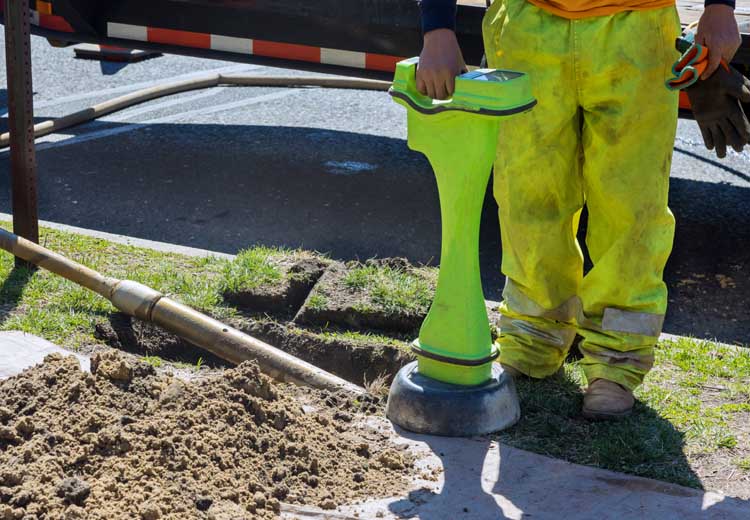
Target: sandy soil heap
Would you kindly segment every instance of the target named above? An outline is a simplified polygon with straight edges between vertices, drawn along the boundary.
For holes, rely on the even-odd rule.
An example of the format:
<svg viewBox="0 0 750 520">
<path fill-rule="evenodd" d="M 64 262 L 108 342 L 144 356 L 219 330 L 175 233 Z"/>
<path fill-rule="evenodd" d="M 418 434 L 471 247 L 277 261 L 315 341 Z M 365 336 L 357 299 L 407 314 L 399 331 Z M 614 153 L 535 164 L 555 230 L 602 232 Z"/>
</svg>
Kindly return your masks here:
<svg viewBox="0 0 750 520">
<path fill-rule="evenodd" d="M 0 383 L 0 520 L 40 518 L 55 519 L 209 518 L 214 519 L 274 518 L 282 502 L 316 505 L 331 510 L 341 503 L 369 496 L 390 496 L 402 491 L 410 464 L 402 453 L 381 440 L 365 440 L 362 431 L 351 427 L 352 412 L 331 405 L 337 398 L 329 395 L 320 412 L 305 412 L 298 399 L 300 390 L 273 383 L 249 362 L 210 379 L 188 383 L 156 372 L 150 365 L 129 361 L 113 350 L 92 357 L 92 375 L 81 371 L 75 358 L 49 355 L 42 364 Z"/>
</svg>

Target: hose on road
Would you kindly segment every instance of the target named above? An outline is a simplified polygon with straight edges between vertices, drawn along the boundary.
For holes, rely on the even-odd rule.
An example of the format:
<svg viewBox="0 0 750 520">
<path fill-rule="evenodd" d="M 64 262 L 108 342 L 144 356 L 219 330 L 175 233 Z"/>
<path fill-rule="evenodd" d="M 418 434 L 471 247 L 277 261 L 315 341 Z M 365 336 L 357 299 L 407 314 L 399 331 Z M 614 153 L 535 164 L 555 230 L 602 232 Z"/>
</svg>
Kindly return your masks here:
<svg viewBox="0 0 750 520">
<path fill-rule="evenodd" d="M 167 81 L 162 84 L 146 88 L 109 100 L 61 117 L 41 122 L 34 126 L 34 134 L 37 138 L 69 128 L 144 102 L 170 95 L 201 89 L 230 85 L 252 87 L 311 87 L 387 91 L 392 83 L 385 81 L 356 78 L 317 76 L 287 76 L 227 75 L 213 73 L 181 81 Z M 9 146 L 10 137 L 8 132 L 0 134 L 0 148 Z"/>
</svg>

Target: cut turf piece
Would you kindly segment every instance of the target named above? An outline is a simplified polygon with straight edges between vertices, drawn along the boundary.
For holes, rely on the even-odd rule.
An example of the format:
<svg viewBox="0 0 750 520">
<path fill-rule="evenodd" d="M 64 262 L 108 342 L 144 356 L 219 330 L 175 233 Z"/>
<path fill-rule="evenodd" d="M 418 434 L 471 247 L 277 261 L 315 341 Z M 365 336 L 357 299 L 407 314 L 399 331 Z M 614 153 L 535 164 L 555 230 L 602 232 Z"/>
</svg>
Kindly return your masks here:
<svg viewBox="0 0 750 520">
<path fill-rule="evenodd" d="M 222 292 L 224 300 L 244 311 L 274 314 L 294 315 L 304 302 L 314 285 L 322 275 L 330 261 L 310 253 L 295 251 L 288 251 L 259 247 L 243 251 L 231 262 L 226 266 L 222 283 Z"/>
<path fill-rule="evenodd" d="M 386 259 L 382 260 L 371 260 L 365 263 L 351 262 L 346 264 L 336 263 L 331 265 L 313 289 L 294 320 L 298 324 L 321 326 L 333 325 L 354 330 L 365 330 L 374 329 L 392 333 L 416 334 L 427 313 L 433 297 L 437 276 L 437 268 L 415 267 L 402 259 Z"/>
</svg>

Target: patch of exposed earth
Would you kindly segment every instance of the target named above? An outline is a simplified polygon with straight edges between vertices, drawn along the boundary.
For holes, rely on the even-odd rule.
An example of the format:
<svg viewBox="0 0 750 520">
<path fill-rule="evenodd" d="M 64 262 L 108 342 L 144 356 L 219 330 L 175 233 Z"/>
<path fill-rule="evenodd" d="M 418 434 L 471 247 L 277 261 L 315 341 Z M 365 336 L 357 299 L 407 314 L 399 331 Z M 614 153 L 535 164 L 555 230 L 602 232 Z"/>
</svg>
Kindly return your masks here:
<svg viewBox="0 0 750 520">
<path fill-rule="evenodd" d="M 313 506 L 330 509 L 365 498 L 396 495 L 403 491 L 412 464 L 407 454 L 390 444 L 387 438 L 359 426 L 358 415 L 379 409 L 378 399 L 371 396 L 357 399 L 274 384 L 250 362 L 197 381 L 185 382 L 109 349 L 92 355 L 92 374 L 81 371 L 75 358 L 49 355 L 44 363 L 0 383 L 0 520 L 19 520 L 27 518 L 58 519 L 240 519 L 277 517 L 282 503 Z"/>
<path fill-rule="evenodd" d="M 743 412 L 735 415 L 732 420 L 730 428 L 737 439 L 737 445 L 728 454 L 725 450 L 721 450 L 693 455 L 691 462 L 691 467 L 705 489 L 716 490 L 726 495 L 750 501 L 750 473 L 748 469 L 750 462 L 750 412 Z"/>
<path fill-rule="evenodd" d="M 413 355 L 404 348 L 392 343 L 354 341 L 342 336 L 321 334 L 296 326 L 292 323 L 283 323 L 262 317 L 253 319 L 247 318 L 235 318 L 224 321 L 233 327 L 334 374 L 360 385 L 382 378 L 388 381 L 405 364 L 413 359 Z M 226 362 L 196 347 L 179 337 L 156 326 L 120 313 L 113 313 L 106 322 L 97 325 L 96 332 L 97 338 L 111 347 L 141 356 L 157 356 L 167 363 L 175 362 L 194 366 L 201 360 L 202 371 L 209 367 L 224 368 L 230 366 Z M 86 350 L 95 352 L 102 347 L 92 345 Z"/>
</svg>

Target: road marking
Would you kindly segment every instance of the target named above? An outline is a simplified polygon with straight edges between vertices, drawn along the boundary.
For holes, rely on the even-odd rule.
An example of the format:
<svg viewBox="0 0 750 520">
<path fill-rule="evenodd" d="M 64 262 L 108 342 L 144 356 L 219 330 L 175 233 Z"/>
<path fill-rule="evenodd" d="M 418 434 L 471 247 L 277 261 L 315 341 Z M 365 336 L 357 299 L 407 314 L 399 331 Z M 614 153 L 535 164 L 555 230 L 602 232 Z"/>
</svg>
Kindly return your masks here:
<svg viewBox="0 0 750 520">
<path fill-rule="evenodd" d="M 328 161 L 324 164 L 328 172 L 337 175 L 354 175 L 365 172 L 377 170 L 377 166 L 369 163 L 352 161 Z"/>
<path fill-rule="evenodd" d="M 100 130 L 76 136 L 68 139 L 52 142 L 42 142 L 35 147 L 37 152 L 81 143 L 122 134 L 141 129 L 156 124 L 170 123 L 195 116 L 203 116 L 244 107 L 256 104 L 279 99 L 310 90 L 304 89 L 286 89 L 281 91 L 223 104 L 170 115 L 124 126 Z M 0 158 L 8 155 L 9 149 L 0 151 Z"/>
</svg>

